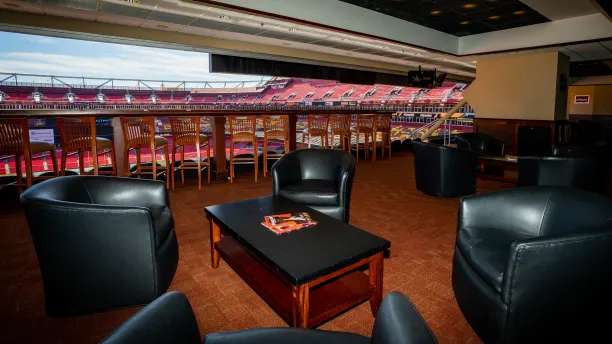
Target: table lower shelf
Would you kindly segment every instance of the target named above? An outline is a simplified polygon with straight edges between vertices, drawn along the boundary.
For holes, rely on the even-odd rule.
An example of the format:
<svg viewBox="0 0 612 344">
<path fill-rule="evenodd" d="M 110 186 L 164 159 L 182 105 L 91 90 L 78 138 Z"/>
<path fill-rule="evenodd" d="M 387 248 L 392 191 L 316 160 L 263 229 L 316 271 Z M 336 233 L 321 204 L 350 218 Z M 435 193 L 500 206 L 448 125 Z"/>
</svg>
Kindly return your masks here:
<svg viewBox="0 0 612 344">
<path fill-rule="evenodd" d="M 291 326 L 299 326 L 294 323 L 293 304 L 293 285 L 284 279 L 253 255 L 237 241 L 229 236 L 224 236 L 215 246 L 223 260 L 236 271 L 239 276 L 280 316 Z M 374 289 L 370 286 L 368 275 L 358 270 L 347 273 L 310 289 L 308 327 L 314 328 L 343 312 L 371 298 Z"/>
</svg>

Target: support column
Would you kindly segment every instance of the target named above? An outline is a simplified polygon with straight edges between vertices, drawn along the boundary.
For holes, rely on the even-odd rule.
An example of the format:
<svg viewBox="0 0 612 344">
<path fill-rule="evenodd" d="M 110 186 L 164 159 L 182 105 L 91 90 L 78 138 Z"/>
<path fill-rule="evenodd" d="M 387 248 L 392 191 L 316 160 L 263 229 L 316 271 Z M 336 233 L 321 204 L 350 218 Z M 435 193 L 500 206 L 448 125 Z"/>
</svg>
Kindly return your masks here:
<svg viewBox="0 0 612 344">
<path fill-rule="evenodd" d="M 291 114 L 288 116 L 289 120 L 289 147 L 291 151 L 294 151 L 297 147 L 296 138 L 297 118 L 297 114 Z"/>
<path fill-rule="evenodd" d="M 120 117 L 113 117 L 111 122 L 113 129 L 113 140 L 115 155 L 115 160 L 117 175 L 120 176 L 127 176 L 127 172 L 129 168 L 129 157 L 124 153 L 125 145 L 123 131 L 121 123 Z"/>
</svg>

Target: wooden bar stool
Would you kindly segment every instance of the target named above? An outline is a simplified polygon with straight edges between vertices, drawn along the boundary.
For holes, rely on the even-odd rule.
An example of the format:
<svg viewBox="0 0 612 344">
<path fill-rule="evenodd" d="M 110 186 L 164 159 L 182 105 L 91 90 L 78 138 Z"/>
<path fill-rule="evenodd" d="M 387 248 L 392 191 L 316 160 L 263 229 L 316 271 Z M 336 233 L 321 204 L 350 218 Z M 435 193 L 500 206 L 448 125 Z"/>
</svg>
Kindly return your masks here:
<svg viewBox="0 0 612 344">
<path fill-rule="evenodd" d="M 277 160 L 290 151 L 289 144 L 289 118 L 285 115 L 281 115 L 279 116 L 264 116 L 263 119 L 264 136 L 263 145 L 263 162 L 264 164 L 263 169 L 264 177 L 267 176 L 268 168 L 268 160 Z M 282 142 L 283 146 L 283 152 L 271 151 L 268 150 L 269 143 L 273 141 Z"/>
<path fill-rule="evenodd" d="M 194 116 L 192 117 L 171 117 L 170 122 L 173 139 L 172 156 L 172 191 L 175 187 L 175 172 L 180 169 L 181 177 L 181 184 L 184 184 L 184 170 L 196 170 L 198 177 L 198 190 L 202 190 L 202 170 L 207 169 L 207 181 L 210 185 L 211 177 L 211 145 L 210 136 L 201 133 L 201 116 Z M 185 161 L 185 150 L 186 146 L 195 146 L 196 152 L 196 161 Z M 180 166 L 176 167 L 176 153 L 178 148 L 181 152 L 181 162 Z M 201 149 L 206 147 L 206 157 L 203 161 L 201 154 Z"/>
<path fill-rule="evenodd" d="M 165 173 L 166 177 L 166 187 L 170 188 L 170 178 L 172 178 L 170 165 L 168 140 L 161 136 L 155 135 L 155 117 L 121 117 L 120 119 L 123 131 L 125 147 L 124 153 L 126 164 L 126 175 L 138 175 L 139 177 L 144 174 L 151 174 L 153 180 Z M 141 166 L 141 151 L 143 148 L 151 150 L 151 168 Z M 130 173 L 129 152 L 132 149 L 136 151 L 136 172 Z M 161 149 L 163 150 L 165 162 L 165 168 L 158 170 L 156 152 Z"/>
<path fill-rule="evenodd" d="M 310 114 L 312 115 L 308 115 L 306 132 L 303 134 L 302 139 L 303 143 L 305 143 L 307 139 L 308 147 L 309 149 L 311 146 L 311 139 L 314 137 L 320 137 L 321 141 L 321 148 L 328 148 L 328 137 L 329 115 L 314 115 Z"/>
<path fill-rule="evenodd" d="M 376 114 L 375 132 L 374 159 L 375 160 L 377 145 L 378 147 L 378 137 L 382 138 L 381 139 L 380 143 L 381 151 L 381 158 L 384 159 L 384 153 L 386 148 L 387 150 L 389 160 L 391 157 L 391 115 L 387 114 Z"/>
<path fill-rule="evenodd" d="M 69 154 L 75 152 L 78 154 L 80 174 L 85 174 L 85 170 L 84 153 L 88 151 L 91 152 L 93 170 L 92 175 L 105 174 L 116 175 L 116 159 L 113 142 L 109 139 L 96 136 L 96 122 L 95 117 L 57 117 L 56 122 L 60 136 L 60 144 L 62 149 L 60 174 L 65 175 L 66 165 L 66 161 Z M 107 156 L 109 153 L 112 167 L 112 171 L 100 171 L 99 166 L 98 157 L 101 155 Z"/>
<path fill-rule="evenodd" d="M 34 156 L 44 153 L 49 153 L 53 164 L 54 177 L 58 175 L 58 167 L 55 149 L 54 145 L 49 143 L 33 141 L 30 143 L 28 122 L 27 118 L 0 118 L 0 156 L 15 156 L 16 180 L 16 185 L 30 187 L 34 179 L 32 167 L 32 160 Z M 25 182 L 22 181 L 23 177 L 21 166 L 22 156 L 26 167 L 26 175 Z"/>
<path fill-rule="evenodd" d="M 335 147 L 335 141 L 336 137 L 339 137 L 339 141 L 338 148 L 345 151 L 350 151 L 351 129 L 351 115 L 332 115 L 329 120 L 329 124 L 331 135 L 330 147 L 333 148 Z"/>
<path fill-rule="evenodd" d="M 246 117 L 242 116 L 229 116 L 230 142 L 230 181 L 232 184 L 235 177 L 235 165 L 254 164 L 255 183 L 257 183 L 258 173 L 258 150 L 256 134 L 256 126 L 257 120 L 255 116 L 250 116 Z M 252 153 L 236 155 L 235 152 L 235 147 L 236 143 L 250 143 L 252 146 Z M 223 152 L 215 152 L 216 155 L 222 156 Z"/>
<path fill-rule="evenodd" d="M 356 162 L 359 162 L 359 155 L 360 147 L 364 152 L 364 156 L 367 160 L 369 152 L 373 148 L 373 143 L 375 119 L 375 115 L 363 115 L 361 114 L 357 116 L 357 122 L 355 127 L 356 141 L 355 145 L 356 157 Z M 364 139 L 362 145 L 361 138 L 362 134 Z"/>
</svg>

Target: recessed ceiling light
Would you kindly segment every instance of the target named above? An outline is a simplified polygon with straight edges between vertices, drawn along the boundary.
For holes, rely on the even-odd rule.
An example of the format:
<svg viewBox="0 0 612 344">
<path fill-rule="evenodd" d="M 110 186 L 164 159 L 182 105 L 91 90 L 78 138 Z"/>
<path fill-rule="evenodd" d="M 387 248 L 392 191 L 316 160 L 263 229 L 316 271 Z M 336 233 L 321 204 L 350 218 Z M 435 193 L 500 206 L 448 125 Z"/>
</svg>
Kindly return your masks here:
<svg viewBox="0 0 612 344">
<path fill-rule="evenodd" d="M 467 25 L 471 23 L 469 20 L 467 20 L 459 22 L 460 25 Z"/>
<path fill-rule="evenodd" d="M 523 10 L 516 10 L 518 11 L 514 11 L 513 14 L 516 15 L 524 15 L 526 12 Z"/>
<path fill-rule="evenodd" d="M 478 6 L 474 3 L 465 3 L 462 7 L 465 9 L 472 9 L 477 7 Z"/>
<path fill-rule="evenodd" d="M 489 16 L 488 19 L 491 20 L 497 20 L 501 18 L 501 16 L 497 15 L 491 15 L 493 16 Z"/>
<path fill-rule="evenodd" d="M 433 10 L 429 13 L 432 15 L 438 15 L 442 13 L 440 10 Z"/>
</svg>

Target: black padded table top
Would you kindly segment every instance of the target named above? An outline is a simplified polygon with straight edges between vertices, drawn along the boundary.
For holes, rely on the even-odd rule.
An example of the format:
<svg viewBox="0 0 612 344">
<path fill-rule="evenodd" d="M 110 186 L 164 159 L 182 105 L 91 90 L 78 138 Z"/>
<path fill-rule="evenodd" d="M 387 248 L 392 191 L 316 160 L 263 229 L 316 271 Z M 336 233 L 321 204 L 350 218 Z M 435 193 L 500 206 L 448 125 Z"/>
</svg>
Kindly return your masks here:
<svg viewBox="0 0 612 344">
<path fill-rule="evenodd" d="M 303 205 L 295 203 L 281 197 L 268 196 L 239 202 L 208 206 L 205 211 L 221 228 L 225 233 L 229 234 L 295 285 L 302 284 L 351 264 L 361 259 L 382 251 L 390 247 L 389 241 L 326 215 Z M 315 226 L 292 232 L 278 235 L 261 225 L 264 216 L 289 212 L 303 212 L 308 212 L 314 221 L 319 222 Z"/>
</svg>

